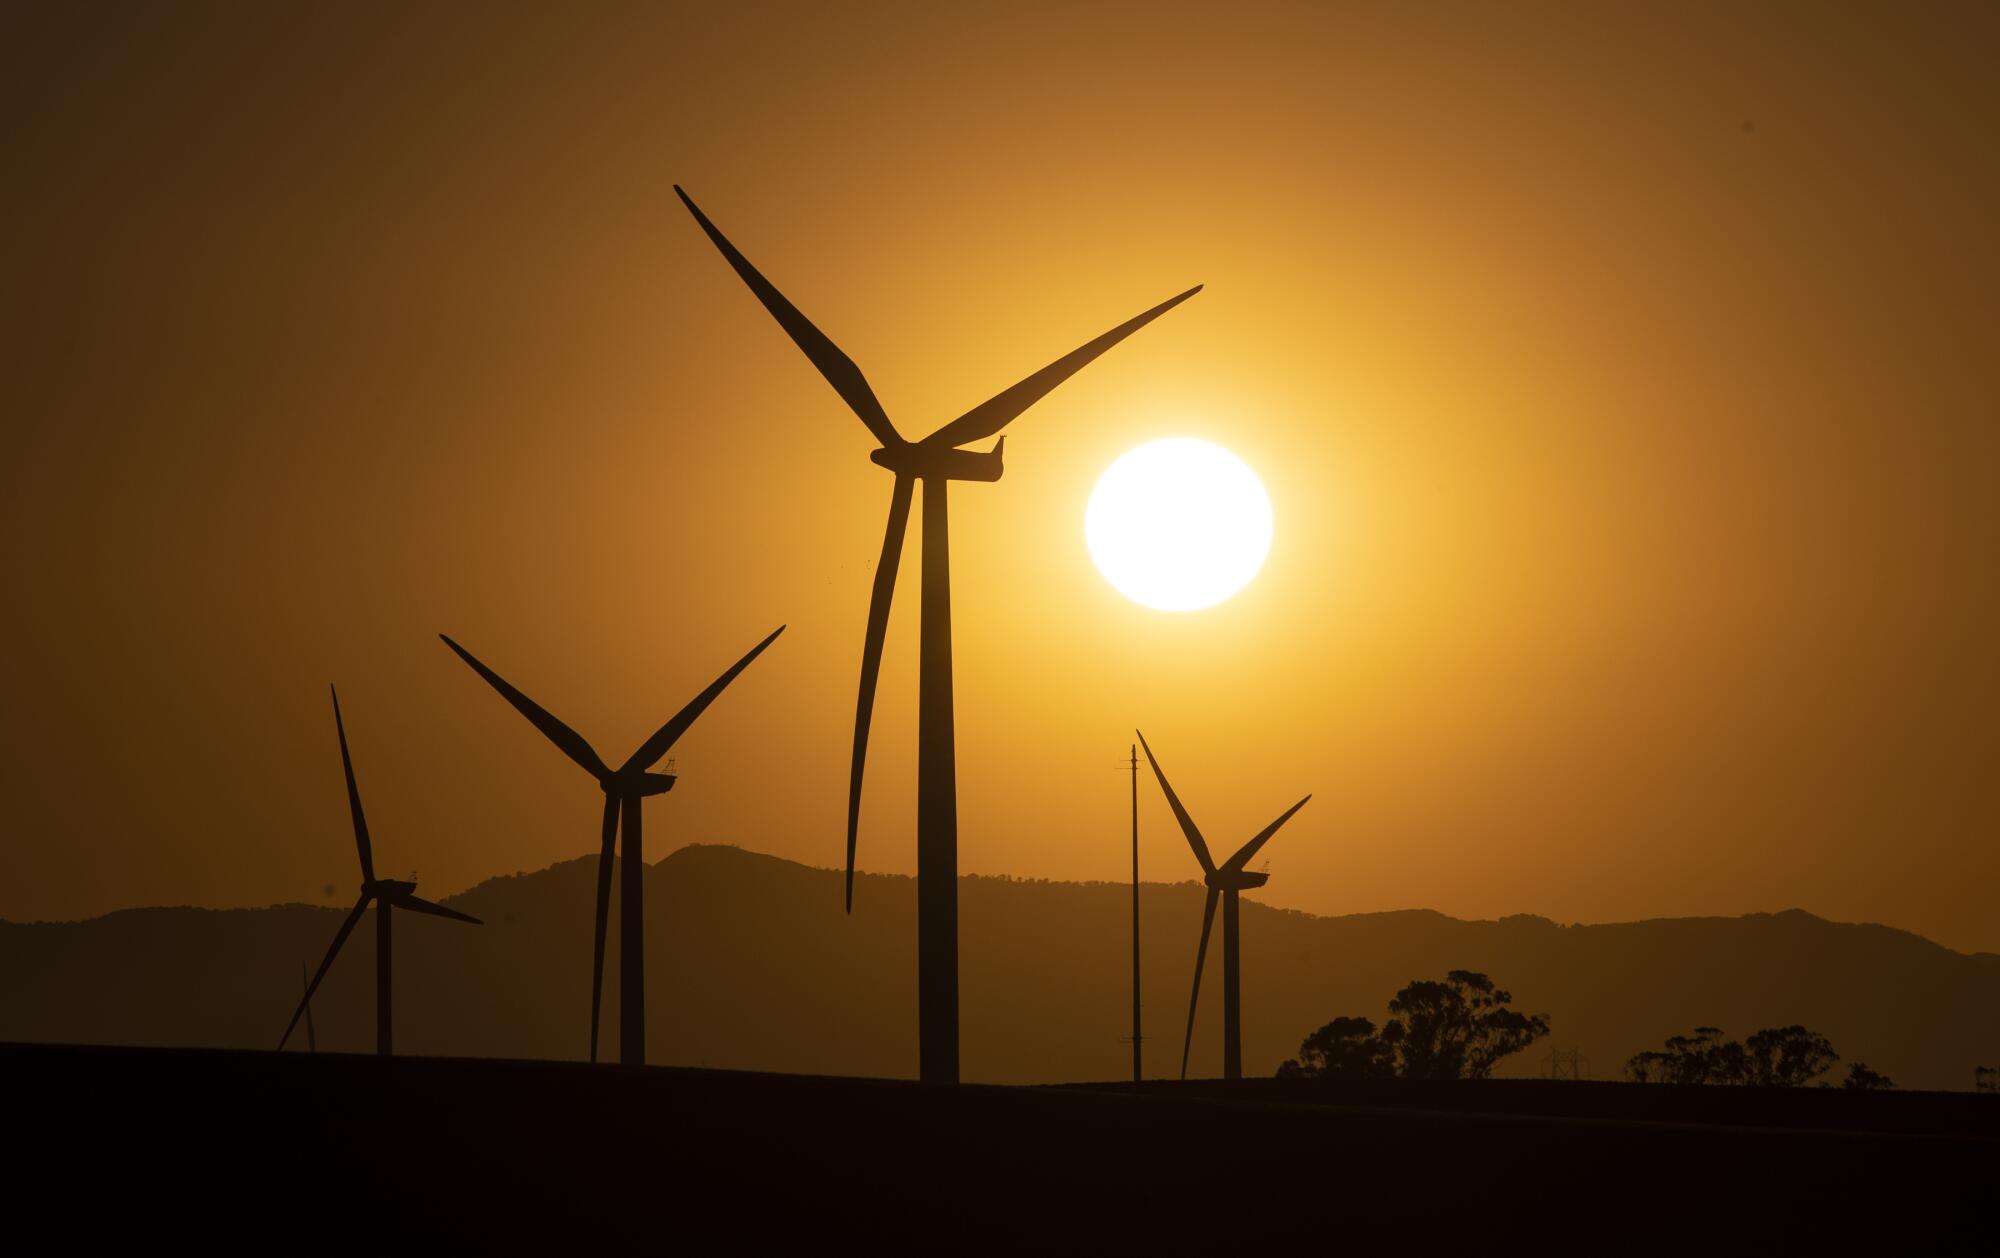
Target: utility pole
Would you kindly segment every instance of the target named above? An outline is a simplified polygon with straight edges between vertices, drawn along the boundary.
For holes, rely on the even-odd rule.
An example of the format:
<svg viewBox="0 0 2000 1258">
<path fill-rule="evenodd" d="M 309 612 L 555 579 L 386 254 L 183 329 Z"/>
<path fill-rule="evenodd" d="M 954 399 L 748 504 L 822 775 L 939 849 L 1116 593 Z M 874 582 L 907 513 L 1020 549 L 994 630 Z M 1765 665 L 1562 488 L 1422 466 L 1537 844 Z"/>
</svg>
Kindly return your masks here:
<svg viewBox="0 0 2000 1258">
<path fill-rule="evenodd" d="M 1130 747 L 1131 797 L 1132 898 L 1132 1019 L 1133 1075 L 1134 1083 L 1142 1081 L 1142 1042 L 1140 976 L 1139 889 L 1138 810 L 1138 765 L 1136 744 Z"/>
<path fill-rule="evenodd" d="M 305 994 L 304 1009 L 308 1042 L 308 1051 L 316 1053 L 316 1035 L 310 1005 L 310 997 L 311 991 L 306 964 L 301 962 L 302 989 Z"/>
</svg>

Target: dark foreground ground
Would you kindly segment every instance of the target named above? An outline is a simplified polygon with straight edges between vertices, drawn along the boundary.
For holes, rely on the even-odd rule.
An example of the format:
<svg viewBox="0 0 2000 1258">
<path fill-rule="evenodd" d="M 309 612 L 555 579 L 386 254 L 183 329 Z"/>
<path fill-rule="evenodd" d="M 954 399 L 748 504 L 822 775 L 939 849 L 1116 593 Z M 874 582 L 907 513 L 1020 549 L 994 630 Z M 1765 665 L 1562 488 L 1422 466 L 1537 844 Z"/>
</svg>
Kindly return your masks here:
<svg viewBox="0 0 2000 1258">
<path fill-rule="evenodd" d="M 1268 1081 L 1026 1089 L 509 1061 L 0 1045 L 5 1111 L 0 1252 L 37 1252 L 116 1237 L 155 1249 L 403 1250 L 426 1236 L 453 1252 L 579 1251 L 599 1238 L 629 1234 L 652 1251 L 1174 1252 L 1346 1251 L 1392 1244 L 1397 1254 L 1679 1249 L 1715 1253 L 1890 1238 L 1901 1252 L 1989 1252 L 2000 1173 L 2000 1097 L 1941 1094 L 1786 1093 L 1531 1081 L 1299 1090 Z"/>
</svg>

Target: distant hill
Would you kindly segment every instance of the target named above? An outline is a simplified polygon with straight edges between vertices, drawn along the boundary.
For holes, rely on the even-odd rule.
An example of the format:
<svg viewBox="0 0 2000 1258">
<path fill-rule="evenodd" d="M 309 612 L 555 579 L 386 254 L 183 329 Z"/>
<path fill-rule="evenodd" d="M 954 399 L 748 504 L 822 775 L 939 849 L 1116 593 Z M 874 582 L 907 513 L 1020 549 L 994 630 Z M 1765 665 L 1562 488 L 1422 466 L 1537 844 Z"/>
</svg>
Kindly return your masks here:
<svg viewBox="0 0 2000 1258">
<path fill-rule="evenodd" d="M 1483 969 L 1515 994 L 1517 1007 L 1550 1015 L 1554 1034 L 1502 1073 L 1536 1074 L 1548 1045 L 1581 1047 L 1595 1077 L 1614 1077 L 1628 1055 L 1701 1023 L 1738 1035 L 1796 1021 L 1826 1033 L 1847 1060 L 1863 1059 L 1907 1088 L 1967 1089 L 1976 1064 L 2000 1064 L 2000 966 L 1888 927 L 1831 923 L 1802 912 L 1564 927 L 1535 916 L 1466 922 L 1425 910 L 1325 918 L 1246 902 L 1243 909 L 1245 1071 L 1270 1074 L 1306 1033 L 1338 1013 L 1382 1018 L 1386 999 L 1406 981 L 1456 968 Z M 915 1075 L 914 880 L 860 875 L 851 918 L 841 911 L 840 874 L 729 847 L 687 846 L 647 869 L 649 1046 L 654 1063 L 855 1075 Z M 317 963 L 346 908 L 288 905 L 256 910 L 140 909 L 77 923 L 0 924 L 0 1041 L 271 1047 L 298 999 L 301 962 Z M 968 877 L 961 882 L 963 1071 L 968 1080 L 1035 1083 L 1129 1076 L 1129 886 Z M 482 884 L 445 902 L 487 920 L 481 929 L 404 913 L 397 920 L 397 1049 L 416 1054 L 573 1058 L 586 1055 L 594 856 Z M 1189 884 L 1143 886 L 1147 1074 L 1177 1074 L 1202 891 Z M 353 935 L 314 1005 L 321 1048 L 360 1052 L 373 1048 L 373 930 Z M 1212 957 L 1189 1073 L 1219 1071 L 1219 972 Z M 605 1044 L 616 1047 L 616 895 L 606 986 Z"/>
</svg>

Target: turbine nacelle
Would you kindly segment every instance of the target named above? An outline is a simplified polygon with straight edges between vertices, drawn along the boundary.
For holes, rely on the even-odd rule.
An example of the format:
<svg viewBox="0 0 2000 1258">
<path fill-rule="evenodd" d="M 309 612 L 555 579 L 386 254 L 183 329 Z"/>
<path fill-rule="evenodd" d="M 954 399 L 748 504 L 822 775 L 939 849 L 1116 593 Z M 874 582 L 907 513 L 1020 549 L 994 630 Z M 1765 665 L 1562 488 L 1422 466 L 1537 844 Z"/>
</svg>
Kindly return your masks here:
<svg viewBox="0 0 2000 1258">
<path fill-rule="evenodd" d="M 671 790 L 677 781 L 677 775 L 642 771 L 612 774 L 599 781 L 604 794 L 617 798 L 632 798 L 662 795 Z"/>
<path fill-rule="evenodd" d="M 883 446 L 869 453 L 870 461 L 900 475 L 929 479 L 995 482 L 1001 478 L 1005 437 L 1001 436 L 991 451 L 981 452 L 922 442 Z"/>
<path fill-rule="evenodd" d="M 1217 891 L 1240 891 L 1260 887 L 1268 883 L 1269 873 L 1230 869 L 1225 867 L 1206 874 L 1204 880 L 1207 886 Z"/>
<path fill-rule="evenodd" d="M 367 897 L 383 899 L 393 902 L 403 899 L 414 894 L 417 885 L 414 881 L 392 880 L 368 880 L 362 884 L 362 894 Z"/>
</svg>

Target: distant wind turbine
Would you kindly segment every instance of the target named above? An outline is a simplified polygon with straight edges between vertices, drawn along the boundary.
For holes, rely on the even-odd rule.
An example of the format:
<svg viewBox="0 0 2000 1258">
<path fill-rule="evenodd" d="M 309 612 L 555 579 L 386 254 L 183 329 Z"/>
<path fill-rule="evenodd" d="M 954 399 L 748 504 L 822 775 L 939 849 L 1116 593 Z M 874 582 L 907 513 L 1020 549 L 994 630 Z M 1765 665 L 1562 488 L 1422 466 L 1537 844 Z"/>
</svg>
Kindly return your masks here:
<svg viewBox="0 0 2000 1258">
<path fill-rule="evenodd" d="M 906 441 L 894 427 L 858 366 L 809 320 L 746 259 L 677 185 L 676 192 L 720 253 L 881 445 L 868 457 L 895 475 L 884 542 L 874 578 L 864 642 L 851 764 L 847 828 L 846 906 L 851 913 L 857 830 L 867 741 L 892 596 L 915 484 L 924 484 L 920 648 L 918 800 L 918 880 L 920 1075 L 926 1081 L 958 1081 L 958 1013 L 956 796 L 947 492 L 950 480 L 997 482 L 1002 473 L 1003 436 L 988 453 L 956 448 L 994 435 L 1034 403 L 1118 342 L 1201 290 L 1192 287 L 1099 336 L 917 441 Z"/>
<path fill-rule="evenodd" d="M 523 694 L 445 634 L 439 637 L 466 663 L 565 754 L 597 780 L 605 796 L 597 884 L 590 1031 L 590 1061 L 597 1060 L 602 982 L 613 856 L 622 814 L 624 859 L 621 881 L 621 1062 L 631 1066 L 645 1063 L 642 799 L 672 790 L 675 775 L 649 771 L 732 681 L 785 630 L 782 624 L 701 692 L 614 771 L 579 734 Z"/>
<path fill-rule="evenodd" d="M 1277 830 L 1312 798 L 1308 794 L 1263 829 L 1218 868 L 1213 861 L 1205 840 L 1165 777 L 1142 733 L 1138 736 L 1168 802 L 1204 872 L 1207 893 L 1192 987 L 1181 1074 L 1185 1080 L 1202 974 L 1218 898 L 1224 898 L 1224 1007 L 1223 1028 L 1224 1078 L 1241 1078 L 1239 915 L 1239 891 L 1265 885 L 1268 873 L 1246 871 L 1246 864 Z"/>
<path fill-rule="evenodd" d="M 415 881 L 376 879 L 370 838 L 344 732 L 337 692 L 333 691 L 333 703 L 353 826 L 363 879 L 359 900 L 336 934 L 318 970 L 306 986 L 304 996 L 279 1042 L 280 1051 L 303 1015 L 309 1015 L 310 1000 L 371 901 L 376 905 L 377 941 L 377 1053 L 386 1056 L 392 1054 L 392 987 L 391 936 L 392 908 L 401 908 L 478 925 L 484 924 L 478 919 L 415 896 Z"/>
</svg>

